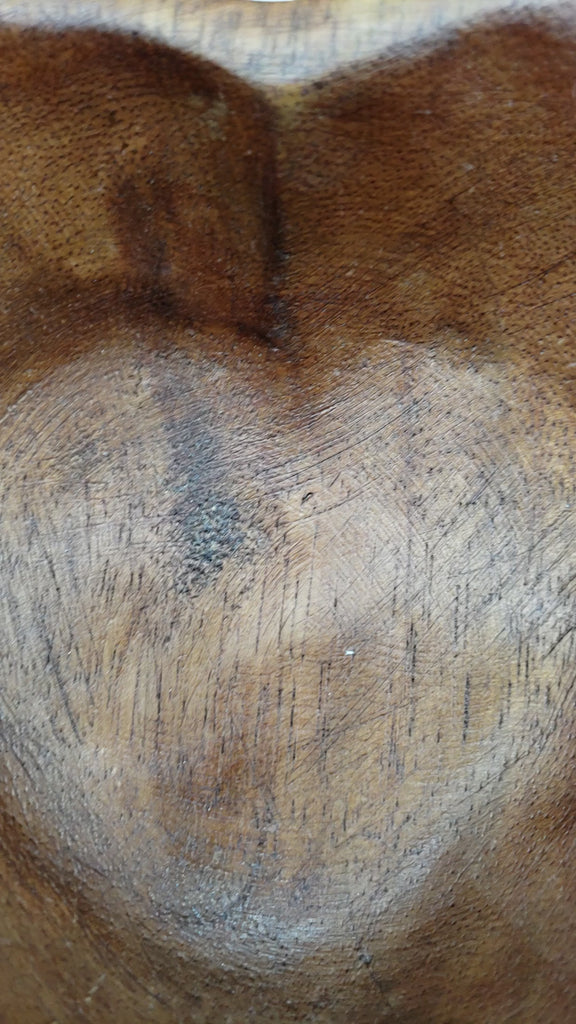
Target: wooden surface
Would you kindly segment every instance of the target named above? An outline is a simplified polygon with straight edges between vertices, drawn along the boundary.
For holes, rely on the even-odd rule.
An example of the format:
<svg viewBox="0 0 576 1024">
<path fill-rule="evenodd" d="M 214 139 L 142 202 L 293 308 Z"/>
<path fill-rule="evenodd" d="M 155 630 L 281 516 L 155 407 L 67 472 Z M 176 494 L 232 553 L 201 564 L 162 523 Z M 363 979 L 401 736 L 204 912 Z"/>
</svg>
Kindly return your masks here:
<svg viewBox="0 0 576 1024">
<path fill-rule="evenodd" d="M 365 6 L 355 45 L 348 38 L 349 6 L 211 4 L 163 21 L 161 34 L 189 49 L 200 31 L 204 55 L 227 52 L 266 87 L 255 88 L 217 66 L 126 34 L 1 30 L 0 402 L 0 1024 L 245 1024 L 505 1024 L 565 1024 L 575 1018 L 574 706 L 576 595 L 574 197 L 576 44 L 569 17 L 513 15 L 437 38 L 437 8 L 420 4 Z M 388 24 L 435 38 L 316 83 L 289 84 L 316 62 L 320 72 L 385 36 Z M 266 44 L 256 71 L 248 56 L 256 38 Z M 121 24 L 132 27 L 143 14 L 125 7 Z"/>
<path fill-rule="evenodd" d="M 49 25 L 106 26 L 143 33 L 189 52 L 202 54 L 243 77 L 257 82 L 270 83 L 318 76 L 357 60 L 372 58 L 382 53 L 428 41 L 449 31 L 505 10 L 513 17 L 530 9 L 543 10 L 550 8 L 572 22 L 574 14 L 574 3 L 559 4 L 544 0 L 538 3 L 498 0 L 332 0 L 288 0 L 284 2 L 260 2 L 256 0 L 91 0 L 85 3 L 74 0 L 20 0 L 0 0 L 0 17 L 20 24 Z"/>
</svg>

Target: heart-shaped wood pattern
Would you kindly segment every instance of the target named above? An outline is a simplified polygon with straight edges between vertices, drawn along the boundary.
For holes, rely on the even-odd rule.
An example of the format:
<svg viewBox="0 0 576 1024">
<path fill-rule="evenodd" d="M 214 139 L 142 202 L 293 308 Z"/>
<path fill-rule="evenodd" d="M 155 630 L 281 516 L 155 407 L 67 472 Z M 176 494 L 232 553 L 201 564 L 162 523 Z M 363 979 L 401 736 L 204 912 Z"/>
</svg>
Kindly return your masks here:
<svg viewBox="0 0 576 1024">
<path fill-rule="evenodd" d="M 574 1003 L 572 750 L 576 555 L 574 369 L 574 134 L 576 43 L 552 22 L 519 20 L 466 31 L 416 55 L 386 60 L 304 86 L 257 91 L 215 66 L 140 39 L 91 31 L 54 34 L 5 28 L 0 36 L 2 321 L 0 713 L 4 976 L 0 1018 L 18 1024 L 73 1021 L 305 1021 L 406 1024 L 567 1021 Z"/>
</svg>

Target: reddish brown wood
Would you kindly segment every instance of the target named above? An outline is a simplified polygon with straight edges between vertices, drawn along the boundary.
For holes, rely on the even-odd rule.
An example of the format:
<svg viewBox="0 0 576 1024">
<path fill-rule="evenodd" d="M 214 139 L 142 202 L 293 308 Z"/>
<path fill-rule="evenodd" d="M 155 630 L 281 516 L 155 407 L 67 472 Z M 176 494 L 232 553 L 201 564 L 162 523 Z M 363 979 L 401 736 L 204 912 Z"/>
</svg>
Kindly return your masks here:
<svg viewBox="0 0 576 1024">
<path fill-rule="evenodd" d="M 3 30 L 0 38 L 2 319 L 0 605 L 0 1023 L 301 1022 L 372 1024 L 563 1024 L 574 1017 L 574 721 L 576 532 L 574 480 L 574 134 L 576 43 L 564 24 L 525 17 L 465 30 L 428 47 L 300 86 L 257 90 L 208 63 L 142 40 L 96 32 Z"/>
</svg>

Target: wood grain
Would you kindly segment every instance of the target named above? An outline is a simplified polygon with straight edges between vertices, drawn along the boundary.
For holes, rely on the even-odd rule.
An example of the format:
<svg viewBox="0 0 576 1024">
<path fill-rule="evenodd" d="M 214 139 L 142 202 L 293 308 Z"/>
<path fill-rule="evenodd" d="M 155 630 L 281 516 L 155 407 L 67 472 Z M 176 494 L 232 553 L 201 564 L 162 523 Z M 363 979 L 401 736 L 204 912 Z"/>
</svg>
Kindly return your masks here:
<svg viewBox="0 0 576 1024">
<path fill-rule="evenodd" d="M 541 12 L 551 7 L 555 16 L 574 23 L 574 0 L 561 3 L 551 0 L 421 0 L 290 0 L 283 2 L 252 0 L 91 0 L 90 4 L 81 0 L 0 0 L 0 18 L 10 22 L 46 27 L 104 27 L 138 32 L 189 52 L 207 57 L 248 80 L 270 84 L 318 77 L 354 61 L 365 60 L 437 39 L 451 30 L 505 11 L 511 16 L 525 17 L 531 8 Z"/>
<path fill-rule="evenodd" d="M 564 1024 L 574 1017 L 574 627 L 576 620 L 573 193 L 576 44 L 567 15 L 510 14 L 437 37 L 432 11 L 427 42 L 312 81 L 278 84 L 264 56 L 255 87 L 205 59 L 186 54 L 179 9 L 172 6 L 175 49 L 128 34 L 6 26 L 0 31 L 1 460 L 0 601 L 0 1020 L 1 1024 L 295 1022 L 374 1024 Z M 259 12 L 243 7 L 249 26 L 301 16 L 304 41 L 321 6 Z M 189 6 L 188 17 L 223 18 L 222 38 L 233 38 L 232 5 Z M 365 6 L 378 31 L 397 8 Z M 336 38 L 325 46 L 334 55 L 345 65 L 350 53 Z M 124 29 L 145 8 L 118 8 Z M 339 26 L 348 18 L 334 5 L 324 9 Z"/>
</svg>

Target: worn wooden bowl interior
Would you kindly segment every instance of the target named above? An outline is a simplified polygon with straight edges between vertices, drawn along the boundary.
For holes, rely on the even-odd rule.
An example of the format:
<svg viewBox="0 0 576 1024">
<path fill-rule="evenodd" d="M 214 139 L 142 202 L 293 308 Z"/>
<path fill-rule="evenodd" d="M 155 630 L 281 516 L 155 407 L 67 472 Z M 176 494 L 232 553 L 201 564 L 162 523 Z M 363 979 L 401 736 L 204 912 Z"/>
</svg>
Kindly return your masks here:
<svg viewBox="0 0 576 1024">
<path fill-rule="evenodd" d="M 0 729 L 0 1024 L 313 1024 L 566 1024 L 575 1017 L 574 700 L 576 600 L 575 410 L 576 50 L 572 7 L 499 12 L 495 3 L 206 3 L 136 4 L 0 7 Z"/>
</svg>

